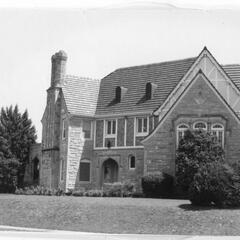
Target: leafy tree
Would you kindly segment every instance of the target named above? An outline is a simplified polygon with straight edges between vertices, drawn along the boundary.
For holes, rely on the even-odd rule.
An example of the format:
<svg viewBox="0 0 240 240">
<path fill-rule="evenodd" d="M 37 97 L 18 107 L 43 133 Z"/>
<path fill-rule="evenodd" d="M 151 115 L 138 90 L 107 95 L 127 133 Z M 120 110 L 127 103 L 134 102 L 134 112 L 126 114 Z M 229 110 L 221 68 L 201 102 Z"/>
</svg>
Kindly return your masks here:
<svg viewBox="0 0 240 240">
<path fill-rule="evenodd" d="M 23 182 L 26 163 L 28 162 L 29 150 L 31 144 L 35 143 L 36 137 L 36 133 L 35 128 L 32 124 L 32 121 L 28 118 L 28 114 L 27 110 L 22 114 L 20 113 L 17 105 L 13 108 L 12 106 L 1 109 L 0 122 L 0 134 L 6 141 L 6 145 L 11 156 L 18 160 L 19 163 L 17 169 L 18 186 L 22 186 Z"/>
<path fill-rule="evenodd" d="M 0 137 L 0 192 L 14 192 L 17 184 L 17 170 L 19 165 L 19 161 L 13 157 L 8 147 L 6 139 L 4 139 L 1 135 Z"/>
<path fill-rule="evenodd" d="M 193 180 L 195 175 L 200 167 L 204 164 L 217 161 L 218 162 L 224 162 L 224 153 L 222 147 L 216 142 L 214 137 L 210 133 L 203 130 L 197 130 L 193 131 L 191 130 L 187 130 L 183 139 L 181 139 L 177 152 L 176 161 L 176 179 L 177 185 L 184 193 L 188 192 L 189 187 Z"/>
</svg>

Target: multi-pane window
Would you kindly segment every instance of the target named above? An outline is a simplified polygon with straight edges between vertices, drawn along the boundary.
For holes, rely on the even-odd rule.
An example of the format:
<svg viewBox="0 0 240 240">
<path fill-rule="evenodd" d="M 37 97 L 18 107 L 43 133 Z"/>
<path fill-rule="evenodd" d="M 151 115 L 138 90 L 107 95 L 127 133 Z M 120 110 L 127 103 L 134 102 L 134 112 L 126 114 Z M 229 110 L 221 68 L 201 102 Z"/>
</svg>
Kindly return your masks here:
<svg viewBox="0 0 240 240">
<path fill-rule="evenodd" d="M 136 159 L 134 155 L 129 155 L 128 159 L 129 163 L 129 169 L 135 169 L 136 165 Z"/>
<path fill-rule="evenodd" d="M 177 147 L 178 145 L 181 140 L 182 138 L 183 140 L 186 130 L 188 130 L 189 126 L 186 124 L 180 124 L 177 128 Z"/>
<path fill-rule="evenodd" d="M 91 129 L 92 127 L 92 122 L 89 120 L 83 120 L 83 126 L 84 138 L 87 139 L 91 139 L 91 131 L 92 133 Z"/>
<path fill-rule="evenodd" d="M 224 129 L 223 125 L 219 124 L 214 124 L 213 126 L 212 124 L 211 131 L 212 133 L 218 143 L 223 147 L 224 145 Z"/>
<path fill-rule="evenodd" d="M 204 122 L 196 122 L 195 124 L 194 122 L 193 129 L 196 130 L 200 130 L 201 129 L 206 131 L 207 129 L 207 124 Z"/>
<path fill-rule="evenodd" d="M 115 135 L 116 133 L 116 120 L 107 120 L 106 123 L 106 135 Z"/>
<path fill-rule="evenodd" d="M 81 160 L 80 163 L 79 179 L 79 181 L 84 182 L 90 182 L 90 161 L 88 160 Z"/>
<path fill-rule="evenodd" d="M 136 125 L 137 135 L 147 135 L 148 133 L 148 118 L 146 117 L 141 117 L 140 119 L 140 117 L 136 119 Z"/>
<path fill-rule="evenodd" d="M 66 137 L 66 120 L 63 120 L 62 131 L 62 139 L 65 139 Z"/>
</svg>

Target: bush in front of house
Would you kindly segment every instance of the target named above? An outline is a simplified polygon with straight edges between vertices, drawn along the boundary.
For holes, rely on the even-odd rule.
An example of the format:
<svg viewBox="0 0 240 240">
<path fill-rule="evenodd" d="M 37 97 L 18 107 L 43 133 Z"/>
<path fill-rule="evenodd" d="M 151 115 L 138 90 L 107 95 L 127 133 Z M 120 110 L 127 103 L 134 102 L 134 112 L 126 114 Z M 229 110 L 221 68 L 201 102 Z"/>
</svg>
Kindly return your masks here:
<svg viewBox="0 0 240 240">
<path fill-rule="evenodd" d="M 30 187 L 18 188 L 16 189 L 15 194 L 20 195 L 37 195 L 54 196 L 61 196 L 65 195 L 64 191 L 60 189 L 52 189 L 41 186 L 28 186 Z"/>
<path fill-rule="evenodd" d="M 184 138 L 180 140 L 176 156 L 176 187 L 181 190 L 183 195 L 187 195 L 189 187 L 193 180 L 194 176 L 202 165 L 213 162 L 224 162 L 224 153 L 222 147 L 215 141 L 214 136 L 207 132 L 203 130 L 194 130 L 196 131 L 187 130 L 185 133 Z"/>
<path fill-rule="evenodd" d="M 229 165 L 225 163 L 217 162 L 212 162 L 201 165 L 194 177 L 193 181 L 190 186 L 189 191 L 189 199 L 193 205 L 204 206 L 209 206 L 214 205 L 218 207 L 235 207 L 240 206 L 240 176 L 236 170 L 236 169 Z"/>
<path fill-rule="evenodd" d="M 135 191 L 135 184 L 127 181 L 128 182 L 121 182 L 109 183 L 105 183 L 103 186 L 103 196 L 106 197 L 131 197 L 132 195 Z"/>
<path fill-rule="evenodd" d="M 142 188 L 143 192 L 146 197 L 157 197 L 155 198 L 164 197 L 168 197 L 172 195 L 173 189 L 173 185 L 174 181 L 172 176 L 166 173 L 161 172 L 156 174 L 151 174 L 147 175 L 142 178 Z"/>
</svg>

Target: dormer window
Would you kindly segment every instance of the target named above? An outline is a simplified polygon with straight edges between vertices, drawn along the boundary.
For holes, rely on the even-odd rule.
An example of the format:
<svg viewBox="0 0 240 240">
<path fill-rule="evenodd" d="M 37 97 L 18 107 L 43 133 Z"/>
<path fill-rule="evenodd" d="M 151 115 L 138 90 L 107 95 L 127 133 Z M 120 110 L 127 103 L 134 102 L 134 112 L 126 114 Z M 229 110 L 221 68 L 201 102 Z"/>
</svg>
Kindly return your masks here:
<svg viewBox="0 0 240 240">
<path fill-rule="evenodd" d="M 157 85 L 153 83 L 149 82 L 146 84 L 146 91 L 145 96 L 146 94 L 146 100 L 149 100 L 153 98 L 153 94 L 154 92 L 157 87 Z"/>
<path fill-rule="evenodd" d="M 115 98 L 117 103 L 120 103 L 127 91 L 127 88 L 125 88 L 121 86 L 117 86 L 115 92 Z"/>
</svg>

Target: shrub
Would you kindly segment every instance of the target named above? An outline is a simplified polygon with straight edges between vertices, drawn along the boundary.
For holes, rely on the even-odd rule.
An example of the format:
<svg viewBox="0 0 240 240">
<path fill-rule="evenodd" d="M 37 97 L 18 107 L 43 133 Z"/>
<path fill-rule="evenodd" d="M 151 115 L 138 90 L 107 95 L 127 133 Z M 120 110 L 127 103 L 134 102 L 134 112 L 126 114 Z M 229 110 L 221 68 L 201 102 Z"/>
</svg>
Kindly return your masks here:
<svg viewBox="0 0 240 240">
<path fill-rule="evenodd" d="M 41 195 L 56 196 L 60 196 L 65 195 L 63 190 L 59 189 L 52 189 L 41 186 L 28 186 L 30 187 L 18 188 L 16 189 L 15 194 L 30 195 Z"/>
<path fill-rule="evenodd" d="M 81 190 L 76 190 L 72 191 L 72 194 L 70 195 L 75 196 L 84 196 L 85 192 L 84 190 L 80 189 Z M 70 196 L 69 194 L 68 196 Z"/>
<path fill-rule="evenodd" d="M 192 183 L 194 176 L 197 172 L 201 165 L 212 162 L 224 162 L 224 154 L 223 150 L 219 144 L 215 140 L 213 136 L 209 133 L 203 130 L 191 131 L 189 130 L 185 132 L 184 138 L 180 141 L 179 146 L 177 151 L 176 162 L 176 185 L 182 190 L 183 194 L 187 193 L 190 185 Z"/>
<path fill-rule="evenodd" d="M 103 195 L 103 191 L 101 190 L 89 190 L 85 192 L 84 195 L 84 196 L 93 197 L 102 197 Z"/>
<path fill-rule="evenodd" d="M 219 207 L 230 206 L 240 206 L 240 178 L 236 170 L 232 167 L 225 163 L 217 162 L 208 163 L 204 164 L 200 167 L 195 175 L 192 183 L 189 189 L 189 198 L 193 205 L 199 205 L 206 206 L 215 205 Z"/>
<path fill-rule="evenodd" d="M 173 186 L 173 177 L 170 175 L 160 172 L 162 173 L 148 175 L 143 177 L 142 180 L 142 186 L 143 192 L 146 197 L 167 197 L 171 195 L 172 194 Z"/>
<path fill-rule="evenodd" d="M 129 182 L 122 182 L 124 183 L 118 182 L 114 182 L 116 183 L 105 183 L 103 186 L 103 196 L 108 197 L 131 197 L 132 195 L 135 191 L 135 186 L 133 183 Z"/>
</svg>

